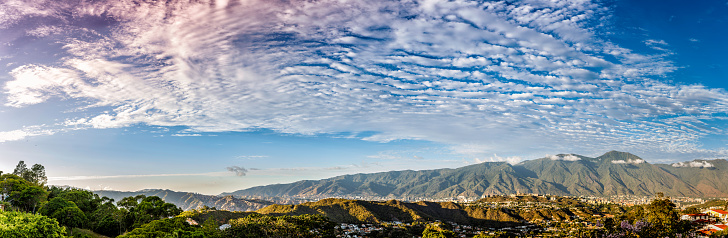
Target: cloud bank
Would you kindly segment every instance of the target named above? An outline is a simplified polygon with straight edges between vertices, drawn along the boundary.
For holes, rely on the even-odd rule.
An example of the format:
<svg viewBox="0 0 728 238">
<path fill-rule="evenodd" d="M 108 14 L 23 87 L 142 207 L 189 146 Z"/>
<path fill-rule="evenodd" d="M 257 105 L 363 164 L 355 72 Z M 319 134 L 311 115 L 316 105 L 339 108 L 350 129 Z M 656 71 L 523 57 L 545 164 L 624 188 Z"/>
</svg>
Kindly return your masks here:
<svg viewBox="0 0 728 238">
<path fill-rule="evenodd" d="M 695 160 L 697 161 L 682 162 L 674 163 L 671 165 L 674 167 L 686 167 L 703 168 L 707 168 L 714 167 L 714 165 L 706 161 L 699 161 Z"/>
<path fill-rule="evenodd" d="M 594 150 L 657 151 L 672 153 L 718 153 L 700 148 L 699 138 L 713 134 L 724 134 L 726 129 L 712 124 L 728 111 L 726 91 L 697 85 L 679 85 L 663 82 L 662 78 L 676 69 L 659 49 L 654 55 L 634 52 L 604 39 L 610 28 L 610 9 L 592 1 L 449 1 L 441 0 L 405 1 L 256 1 L 160 1 L 10 0 L 0 5 L 0 32 L 7 57 L 1 60 L 8 68 L 3 90 L 6 107 L 19 108 L 54 102 L 67 102 L 78 110 L 60 123 L 42 128 L 47 134 L 72 128 L 119 128 L 138 124 L 187 127 L 191 133 L 270 129 L 280 133 L 301 134 L 349 133 L 362 139 L 383 142 L 402 139 L 426 140 L 453 145 L 454 151 L 478 146 L 477 154 L 516 153 L 522 150 Z M 0 132 L 0 141 L 18 140 L 38 132 Z M 56 54 L 34 60 L 23 56 L 35 48 Z M 650 47 L 664 49 L 670 47 L 662 40 L 645 41 Z"/>
</svg>

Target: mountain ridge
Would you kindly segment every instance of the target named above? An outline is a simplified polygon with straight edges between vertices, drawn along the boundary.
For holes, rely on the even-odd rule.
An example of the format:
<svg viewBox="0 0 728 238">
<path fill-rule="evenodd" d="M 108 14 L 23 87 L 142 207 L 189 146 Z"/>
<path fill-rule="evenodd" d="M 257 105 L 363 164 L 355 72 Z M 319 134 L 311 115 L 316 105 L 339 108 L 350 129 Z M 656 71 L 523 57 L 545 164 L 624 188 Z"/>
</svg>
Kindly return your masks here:
<svg viewBox="0 0 728 238">
<path fill-rule="evenodd" d="M 540 194 L 601 196 L 624 195 L 651 196 L 658 192 L 671 196 L 704 197 L 728 197 L 728 184 L 721 181 L 728 181 L 728 162 L 723 159 L 693 161 L 669 164 L 651 164 L 638 156 L 627 152 L 611 151 L 595 158 L 573 154 L 561 154 L 523 162 L 513 165 L 503 162 L 488 162 L 466 166 L 454 169 L 441 169 L 414 171 L 410 170 L 342 175 L 320 180 L 306 180 L 285 184 L 276 184 L 254 187 L 221 194 L 248 197 L 321 197 L 364 196 L 398 199 L 417 198 L 429 198 L 478 197 L 489 195 L 521 193 L 535 193 Z"/>
<path fill-rule="evenodd" d="M 184 210 L 190 210 L 200 208 L 205 206 L 210 207 L 214 207 L 221 210 L 236 211 L 254 211 L 275 203 L 268 201 L 238 198 L 231 196 L 218 196 L 206 195 L 195 193 L 173 191 L 168 189 L 145 189 L 134 192 L 130 191 L 97 190 L 92 192 L 99 195 L 108 197 L 118 201 L 125 197 L 140 195 L 151 196 L 157 196 L 161 198 L 166 202 L 174 204 Z"/>
</svg>

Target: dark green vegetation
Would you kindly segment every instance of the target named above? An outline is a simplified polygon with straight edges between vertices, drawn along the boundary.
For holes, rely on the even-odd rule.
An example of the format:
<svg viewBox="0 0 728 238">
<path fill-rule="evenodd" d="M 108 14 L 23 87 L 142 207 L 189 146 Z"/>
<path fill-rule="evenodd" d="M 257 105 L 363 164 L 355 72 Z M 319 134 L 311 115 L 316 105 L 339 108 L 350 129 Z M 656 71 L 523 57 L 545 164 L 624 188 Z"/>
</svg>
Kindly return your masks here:
<svg viewBox="0 0 728 238">
<path fill-rule="evenodd" d="M 83 237 L 103 235 L 114 236 L 141 226 L 152 221 L 177 215 L 182 212 L 179 208 L 172 204 L 164 202 L 160 197 L 147 197 L 143 195 L 124 198 L 115 204 L 113 199 L 102 197 L 85 190 L 53 187 L 45 186 L 46 179 L 44 166 L 36 164 L 31 169 L 27 169 L 24 162 L 20 160 L 13 174 L 0 174 L 0 188 L 3 195 L 2 200 L 3 211 L 0 215 L 0 237 L 61 237 L 65 235 Z M 20 232 L 24 236 L 16 236 L 14 232 Z"/>
<path fill-rule="evenodd" d="M 271 202 L 259 200 L 242 199 L 231 196 L 213 196 L 194 193 L 181 192 L 159 189 L 149 189 L 133 192 L 108 191 L 106 190 L 92 192 L 103 197 L 108 197 L 115 200 L 119 200 L 125 197 L 131 197 L 139 195 L 144 195 L 148 197 L 155 196 L 162 198 L 166 202 L 174 204 L 184 210 L 188 210 L 200 208 L 205 206 L 210 207 L 215 207 L 222 210 L 237 211 L 254 211 L 274 203 Z"/>
<path fill-rule="evenodd" d="M 212 214 L 203 224 L 197 225 L 192 225 L 188 223 L 189 214 L 161 220 L 155 220 L 119 237 L 128 238 L 186 237 L 191 238 L 221 238 L 225 237 L 238 238 L 279 237 L 334 237 L 334 223 L 328 221 L 325 217 L 318 215 L 284 216 L 269 216 L 253 213 L 248 213 L 241 218 L 232 219 L 224 221 L 230 225 L 225 229 L 218 229 L 219 222 L 214 219 Z M 204 211 L 205 215 L 211 211 Z"/>
<path fill-rule="evenodd" d="M 0 211 L 0 237 L 6 238 L 15 237 L 40 238 L 56 238 L 65 237 L 65 228 L 61 227 L 56 220 L 44 216 L 21 212 L 6 212 Z"/>
<path fill-rule="evenodd" d="M 574 155 L 557 155 L 556 159 L 546 158 L 528 161 L 513 165 L 503 162 L 489 162 L 453 169 L 444 169 L 417 171 L 397 171 L 368 174 L 345 175 L 317 181 L 306 180 L 288 184 L 280 184 L 255 187 L 230 193 L 239 196 L 283 197 L 290 196 L 311 197 L 362 196 L 395 198 L 408 200 L 422 198 L 479 197 L 485 194 L 498 194 L 529 193 L 571 196 L 600 196 L 623 195 L 651 196 L 662 191 L 668 196 L 705 197 L 728 197 L 728 161 L 720 159 L 705 161 L 693 161 L 697 163 L 710 163 L 713 167 L 677 167 L 665 164 L 637 163 L 643 160 L 634 155 L 623 152 L 612 151 L 596 158 Z"/>
</svg>

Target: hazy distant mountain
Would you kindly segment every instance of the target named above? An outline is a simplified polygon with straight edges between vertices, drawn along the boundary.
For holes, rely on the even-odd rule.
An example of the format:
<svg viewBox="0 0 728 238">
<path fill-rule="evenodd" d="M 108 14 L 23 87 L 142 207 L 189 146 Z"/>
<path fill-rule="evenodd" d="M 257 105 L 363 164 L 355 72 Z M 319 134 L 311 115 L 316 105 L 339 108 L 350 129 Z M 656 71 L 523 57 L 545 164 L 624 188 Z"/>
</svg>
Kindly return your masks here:
<svg viewBox="0 0 728 238">
<path fill-rule="evenodd" d="M 503 162 L 489 162 L 467 166 L 455 169 L 444 169 L 417 171 L 396 171 L 368 174 L 345 175 L 316 181 L 307 180 L 286 184 L 279 184 L 255 187 L 224 194 L 226 195 L 276 197 L 297 196 L 366 196 L 402 198 L 438 198 L 464 196 L 473 197 L 489 194 L 531 193 L 561 195 L 595 195 L 599 196 L 622 195 L 642 195 L 649 196 L 661 191 L 669 196 L 712 197 L 728 197 L 728 162 L 722 159 L 714 160 L 701 160 L 672 164 L 651 164 L 632 154 L 624 152 L 611 151 L 603 155 L 593 158 L 578 155 L 564 154 L 528 161 L 513 165 Z"/>
<path fill-rule="evenodd" d="M 229 196 L 213 196 L 200 194 L 158 189 L 146 189 L 134 192 L 125 192 L 105 190 L 97 191 L 93 191 L 93 193 L 111 198 L 118 201 L 125 197 L 140 195 L 153 196 L 157 196 L 169 203 L 172 203 L 184 210 L 189 210 L 198 208 L 203 206 L 214 207 L 219 210 L 238 211 L 254 211 L 274 203 L 260 200 L 252 200 L 236 198 Z"/>
</svg>

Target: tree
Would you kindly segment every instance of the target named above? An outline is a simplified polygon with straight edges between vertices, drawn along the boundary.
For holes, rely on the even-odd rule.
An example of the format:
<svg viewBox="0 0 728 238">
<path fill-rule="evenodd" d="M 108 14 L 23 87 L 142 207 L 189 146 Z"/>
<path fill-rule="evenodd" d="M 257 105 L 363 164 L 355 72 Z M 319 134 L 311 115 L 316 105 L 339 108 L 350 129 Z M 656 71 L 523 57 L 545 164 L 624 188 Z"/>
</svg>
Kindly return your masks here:
<svg viewBox="0 0 728 238">
<path fill-rule="evenodd" d="M 690 222 L 680 220 L 674 203 L 668 198 L 663 195 L 659 194 L 650 204 L 646 205 L 644 209 L 640 206 L 635 207 L 622 218 L 639 217 L 639 220 L 634 221 L 633 223 L 629 220 L 622 220 L 616 229 L 610 229 L 605 222 L 605 227 L 607 231 L 607 237 L 694 237 L 694 232 L 692 229 Z"/>
<path fill-rule="evenodd" d="M 122 223 L 125 228 L 136 228 L 151 221 L 178 215 L 183 211 L 175 205 L 170 203 L 166 203 L 160 198 L 156 196 L 152 196 L 148 197 L 144 195 L 138 195 L 134 197 L 125 197 L 116 204 L 122 208 L 121 213 L 123 213 Z"/>
<path fill-rule="evenodd" d="M 77 206 L 72 202 L 71 202 L 59 197 L 54 197 L 56 198 L 51 199 L 46 203 L 39 209 L 39 213 L 42 215 L 49 216 L 56 212 L 57 211 L 62 209 L 66 207 Z"/>
<path fill-rule="evenodd" d="M 671 202 L 669 198 L 657 196 L 659 197 L 655 199 L 647 206 L 646 213 L 646 220 L 653 225 L 656 233 L 660 237 L 664 237 L 668 235 L 684 232 L 683 225 L 680 221 L 678 212 L 675 209 L 676 205 Z"/>
<path fill-rule="evenodd" d="M 25 178 L 25 176 L 28 172 L 28 170 L 26 164 L 25 165 L 24 161 L 19 161 L 19 162 L 13 172 L 13 174 L 21 177 Z"/>
<path fill-rule="evenodd" d="M 46 200 L 48 193 L 43 187 L 33 184 L 14 174 L 5 174 L 0 176 L 0 190 L 3 195 L 5 201 L 10 203 L 14 207 L 21 210 L 35 213 L 40 203 Z"/>
<path fill-rule="evenodd" d="M 95 232 L 108 236 L 115 236 L 120 234 L 121 230 L 121 219 L 119 215 L 119 209 L 114 205 L 113 200 L 103 196 L 102 200 L 102 204 L 98 206 L 96 210 L 94 211 L 88 216 L 89 220 L 88 226 Z"/>
<path fill-rule="evenodd" d="M 695 207 L 689 207 L 682 211 L 683 214 L 696 214 L 701 213 L 701 210 Z"/>
<path fill-rule="evenodd" d="M 86 216 L 79 208 L 75 206 L 65 207 L 53 213 L 50 217 L 54 218 L 59 221 L 60 224 L 71 227 L 82 227 L 86 222 Z"/>
<path fill-rule="evenodd" d="M 76 204 L 73 202 L 60 197 L 55 197 L 45 204 L 39 211 L 42 215 L 57 219 L 61 225 L 72 227 L 77 227 L 81 228 L 85 224 L 87 224 L 87 217 L 82 210 L 78 208 Z"/>
<path fill-rule="evenodd" d="M 24 161 L 19 161 L 13 173 L 13 174 L 18 176 L 36 185 L 43 186 L 47 181 L 47 179 L 44 166 L 38 164 L 34 164 L 31 169 L 28 169 Z"/>
<path fill-rule="evenodd" d="M 31 174 L 32 178 L 31 182 L 42 186 L 46 184 L 47 183 L 47 179 L 44 166 L 39 164 L 34 164 L 31 169 Z"/>
<path fill-rule="evenodd" d="M 63 238 L 65 233 L 65 228 L 61 227 L 56 220 L 43 216 L 20 212 L 0 212 L 0 237 L 13 237 L 36 238 Z"/>
<path fill-rule="evenodd" d="M 206 237 L 210 238 L 215 237 L 220 237 L 221 235 L 219 230 L 218 229 L 218 224 L 216 220 L 211 216 L 202 224 L 202 230 Z"/>
<path fill-rule="evenodd" d="M 41 187 L 37 186 L 29 186 L 21 191 L 18 191 L 11 193 L 11 197 L 13 197 L 17 207 L 19 207 L 23 210 L 35 213 L 40 204 L 45 201 L 48 193 L 46 190 Z"/>
<path fill-rule="evenodd" d="M 9 201 L 9 195 L 15 190 L 21 187 L 24 187 L 30 185 L 27 181 L 16 175 L 12 174 L 5 174 L 0 176 L 0 193 L 1 195 L 0 199 L 5 201 L 5 200 Z"/>
<path fill-rule="evenodd" d="M 423 231 L 422 236 L 422 238 L 455 238 L 456 234 L 450 230 L 444 229 L 441 226 L 442 223 L 434 223 L 436 224 L 431 224 L 427 226 L 427 228 Z"/>
<path fill-rule="evenodd" d="M 75 203 L 78 207 L 80 209 L 85 213 L 89 215 L 98 208 L 102 204 L 102 199 L 98 195 L 88 191 L 76 189 L 68 189 L 59 194 L 58 196 L 67 200 L 67 201 L 71 201 Z"/>
</svg>

